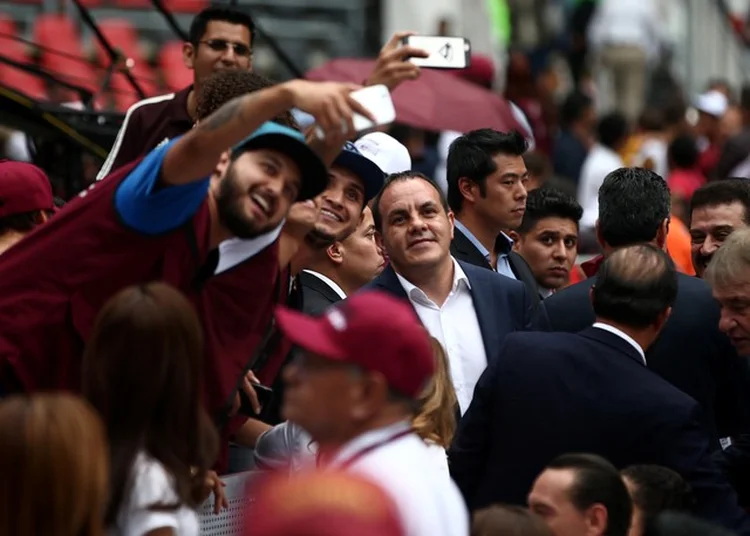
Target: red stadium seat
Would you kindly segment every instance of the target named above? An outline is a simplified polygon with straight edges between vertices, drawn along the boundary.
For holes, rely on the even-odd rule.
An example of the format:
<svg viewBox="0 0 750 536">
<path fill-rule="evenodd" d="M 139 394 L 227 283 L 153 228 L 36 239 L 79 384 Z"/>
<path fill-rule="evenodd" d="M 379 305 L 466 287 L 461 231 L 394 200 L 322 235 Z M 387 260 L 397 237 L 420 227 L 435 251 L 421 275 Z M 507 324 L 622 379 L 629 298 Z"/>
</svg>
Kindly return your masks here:
<svg viewBox="0 0 750 536">
<path fill-rule="evenodd" d="M 146 9 L 153 8 L 153 5 L 150 0 L 112 0 L 115 5 L 120 8 L 129 9 Z"/>
<path fill-rule="evenodd" d="M 8 16 L 4 14 L 0 13 L 0 38 L 6 38 L 9 36 L 17 36 L 17 29 L 14 20 Z"/>
<path fill-rule="evenodd" d="M 168 70 L 163 70 L 162 72 L 167 90 L 173 92 L 183 89 L 193 83 L 193 72 L 182 66 L 179 67 L 175 67 Z"/>
<path fill-rule="evenodd" d="M 4 85 L 12 88 L 34 99 L 46 99 L 46 89 L 43 79 L 30 73 L 23 71 L 4 65 L 0 65 L 0 85 Z"/>
<path fill-rule="evenodd" d="M 209 6 L 208 0 L 164 0 L 164 5 L 168 11 L 182 13 L 197 13 Z"/>
<path fill-rule="evenodd" d="M 178 65 L 180 66 L 184 66 L 183 57 L 183 47 L 184 43 L 181 41 L 170 41 L 161 47 L 159 54 L 159 63 L 162 68 L 170 68 Z"/>
<path fill-rule="evenodd" d="M 54 58 L 61 58 L 56 52 L 82 58 L 84 57 L 84 52 L 78 32 L 77 28 L 72 20 L 64 15 L 48 14 L 41 14 L 35 18 L 33 30 L 33 39 L 36 44 L 40 46 L 42 56 L 50 55 Z"/>
<path fill-rule="evenodd" d="M 140 48 L 137 31 L 128 20 L 120 19 L 108 19 L 100 22 L 99 27 L 111 46 L 119 50 L 127 57 L 131 58 L 138 64 L 144 61 L 142 55 Z M 97 59 L 101 66 L 108 66 L 110 62 L 110 58 L 106 51 L 96 38 L 94 37 Z"/>
<path fill-rule="evenodd" d="M 99 87 L 96 74 L 92 66 L 84 61 L 77 60 L 72 58 L 64 57 L 55 58 L 51 55 L 43 56 L 42 66 L 44 69 L 57 78 L 74 85 L 80 86 L 93 92 L 97 91 Z"/>
</svg>

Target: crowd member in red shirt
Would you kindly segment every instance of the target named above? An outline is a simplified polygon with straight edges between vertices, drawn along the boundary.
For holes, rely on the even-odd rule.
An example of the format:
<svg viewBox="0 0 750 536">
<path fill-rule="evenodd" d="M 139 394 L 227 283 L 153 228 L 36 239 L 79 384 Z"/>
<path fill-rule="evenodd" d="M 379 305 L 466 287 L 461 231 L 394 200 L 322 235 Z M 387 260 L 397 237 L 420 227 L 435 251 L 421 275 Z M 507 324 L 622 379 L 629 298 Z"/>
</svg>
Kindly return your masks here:
<svg viewBox="0 0 750 536">
<path fill-rule="evenodd" d="M 342 123 L 352 132 L 352 113 L 370 114 L 348 96 L 354 85 L 295 80 L 231 101 L 184 136 L 156 149 L 141 161 L 127 166 L 84 192 L 51 221 L 5 254 L 0 265 L 0 390 L 6 392 L 51 389 L 79 389 L 81 355 L 97 312 L 112 295 L 129 285 L 161 280 L 198 299 L 204 280 L 261 251 L 270 252 L 256 260 L 258 266 L 273 265 L 276 274 L 276 248 L 268 248 L 293 202 L 317 196 L 327 184 L 327 168 L 305 143 L 301 133 L 265 121 L 295 106 L 315 116 L 324 132 L 340 136 Z M 206 322 L 203 316 L 209 359 L 223 360 L 212 329 L 223 326 Z M 261 336 L 246 325 L 241 340 L 257 343 Z M 232 324 L 232 310 L 198 309 L 221 315 L 224 322 Z M 241 248 L 219 248 L 219 244 L 236 238 L 245 239 Z M 254 295 L 246 295 L 246 308 L 254 309 Z M 217 405 L 218 395 L 206 402 L 213 411 Z M 268 278 L 262 284 L 273 289 L 275 277 Z M 203 379 L 209 386 L 216 378 Z"/>
<path fill-rule="evenodd" d="M 699 167 L 699 160 L 700 154 L 695 139 L 689 135 L 680 135 L 671 142 L 668 149 L 670 171 L 667 181 L 672 197 L 672 212 L 683 221 L 688 221 L 688 204 L 695 190 L 707 182 Z"/>
</svg>

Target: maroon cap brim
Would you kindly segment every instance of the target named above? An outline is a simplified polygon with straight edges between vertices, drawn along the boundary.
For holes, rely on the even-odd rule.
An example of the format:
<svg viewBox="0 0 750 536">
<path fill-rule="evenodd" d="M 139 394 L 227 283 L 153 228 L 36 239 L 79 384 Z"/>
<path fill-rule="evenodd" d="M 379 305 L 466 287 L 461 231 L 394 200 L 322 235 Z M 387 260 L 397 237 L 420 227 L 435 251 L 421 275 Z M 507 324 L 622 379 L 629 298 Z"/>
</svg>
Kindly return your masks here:
<svg viewBox="0 0 750 536">
<path fill-rule="evenodd" d="M 311 353 L 333 360 L 342 361 L 347 358 L 346 353 L 334 339 L 335 333 L 324 317 L 312 317 L 283 306 L 277 306 L 275 315 L 277 323 L 282 333 L 294 344 Z"/>
</svg>

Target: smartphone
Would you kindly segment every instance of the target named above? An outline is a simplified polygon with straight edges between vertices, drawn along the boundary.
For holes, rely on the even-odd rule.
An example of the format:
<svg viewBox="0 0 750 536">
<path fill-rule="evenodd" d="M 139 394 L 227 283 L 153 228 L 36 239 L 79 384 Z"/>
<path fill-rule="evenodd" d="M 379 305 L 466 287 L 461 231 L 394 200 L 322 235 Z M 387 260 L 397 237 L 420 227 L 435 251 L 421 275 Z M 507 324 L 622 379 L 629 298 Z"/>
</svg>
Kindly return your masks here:
<svg viewBox="0 0 750 536">
<path fill-rule="evenodd" d="M 410 58 L 409 61 L 421 67 L 439 69 L 463 69 L 469 67 L 471 63 L 471 45 L 468 39 L 461 37 L 451 37 L 429 36 L 413 35 L 402 38 L 402 44 L 421 49 L 430 55 L 426 58 Z"/>
<path fill-rule="evenodd" d="M 396 111 L 388 88 L 384 85 L 367 86 L 362 89 L 352 92 L 350 96 L 367 109 L 375 117 L 375 122 L 359 114 L 354 114 L 353 119 L 353 125 L 357 133 L 361 133 L 372 129 L 378 126 L 390 124 L 396 119 Z M 325 137 L 324 133 L 320 127 L 316 127 L 316 136 L 321 139 Z"/>
<path fill-rule="evenodd" d="M 253 386 L 258 396 L 259 402 L 261 406 L 261 413 L 256 413 L 252 406 L 250 399 L 242 388 L 239 389 L 240 400 L 241 402 L 239 410 L 239 413 L 245 416 L 256 418 L 262 415 L 265 409 L 269 407 L 273 399 L 274 395 L 273 390 L 266 386 L 255 383 L 250 384 Z"/>
</svg>

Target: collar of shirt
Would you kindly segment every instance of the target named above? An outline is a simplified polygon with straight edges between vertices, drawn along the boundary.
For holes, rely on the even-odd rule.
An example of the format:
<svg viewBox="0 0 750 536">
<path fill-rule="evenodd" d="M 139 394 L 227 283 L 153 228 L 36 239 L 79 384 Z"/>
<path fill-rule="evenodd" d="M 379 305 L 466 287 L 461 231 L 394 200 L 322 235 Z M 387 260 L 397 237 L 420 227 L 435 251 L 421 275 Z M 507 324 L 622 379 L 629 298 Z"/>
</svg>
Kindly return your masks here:
<svg viewBox="0 0 750 536">
<path fill-rule="evenodd" d="M 329 467 L 336 467 L 344 464 L 361 452 L 379 443 L 386 441 L 390 438 L 412 428 L 410 421 L 400 421 L 400 422 L 384 427 L 368 431 L 356 437 L 342 446 L 328 464 Z"/>
<path fill-rule="evenodd" d="M 328 277 L 318 272 L 311 270 L 306 269 L 302 271 L 314 276 L 323 282 L 331 288 L 342 300 L 347 298 L 346 294 L 340 286 L 334 281 Z"/>
<path fill-rule="evenodd" d="M 463 223 L 456 219 L 454 223 L 456 228 L 458 228 L 469 240 L 485 258 L 489 263 L 490 259 L 490 252 Z M 495 242 L 495 248 L 500 257 L 506 256 L 511 252 L 514 242 L 508 235 L 502 232 L 498 236 Z"/>
<path fill-rule="evenodd" d="M 394 272 L 410 300 L 415 300 L 421 303 L 427 302 L 431 303 L 431 301 L 424 292 L 397 272 Z M 465 285 L 467 289 L 471 288 L 470 281 L 455 258 L 451 257 L 454 267 L 452 287 L 452 292 L 457 291 L 461 284 Z"/>
<path fill-rule="evenodd" d="M 540 287 L 539 288 L 539 293 L 541 298 L 543 299 L 547 298 L 556 292 L 552 289 L 548 289 Z"/>
<path fill-rule="evenodd" d="M 253 257 L 277 240 L 284 224 L 283 220 L 275 229 L 252 239 L 247 239 L 233 238 L 222 241 L 219 245 L 219 260 L 214 273 L 216 275 L 228 270 L 250 258 Z"/>
<path fill-rule="evenodd" d="M 641 357 L 645 366 L 647 363 L 644 351 L 638 343 L 624 332 L 610 325 L 600 322 L 593 323 L 593 327 L 607 331 L 613 334 L 618 336 L 630 344 L 638 353 Z"/>
</svg>

